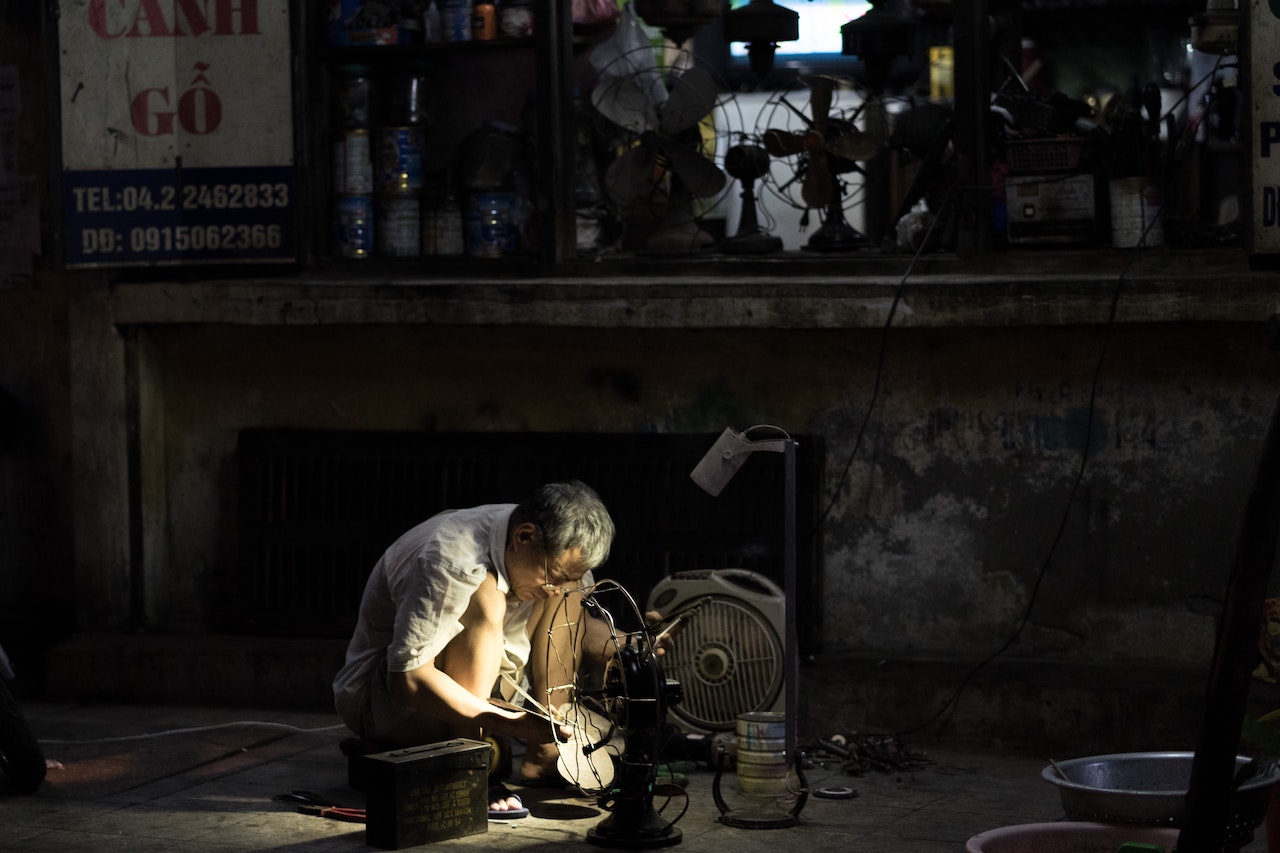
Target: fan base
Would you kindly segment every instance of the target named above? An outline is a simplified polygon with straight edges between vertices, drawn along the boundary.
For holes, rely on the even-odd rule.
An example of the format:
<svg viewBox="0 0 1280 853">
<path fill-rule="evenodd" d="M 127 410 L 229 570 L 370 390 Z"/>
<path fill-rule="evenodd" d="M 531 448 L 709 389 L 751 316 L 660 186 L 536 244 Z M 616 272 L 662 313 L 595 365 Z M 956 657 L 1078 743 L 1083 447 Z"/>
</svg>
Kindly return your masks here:
<svg viewBox="0 0 1280 853">
<path fill-rule="evenodd" d="M 720 251 L 729 254 L 755 255 L 776 253 L 781 251 L 783 247 L 783 242 L 781 238 L 759 232 L 725 238 L 719 246 Z"/>
<path fill-rule="evenodd" d="M 633 825 L 631 821 L 613 821 L 612 817 L 587 831 L 587 841 L 596 846 L 619 849 L 638 849 L 673 846 L 679 844 L 682 839 L 682 831 L 657 817 L 656 812 L 652 812 L 641 821 Z"/>
<path fill-rule="evenodd" d="M 851 226 L 842 218 L 837 219 L 829 218 L 812 236 L 804 248 L 809 251 L 822 252 L 839 252 L 860 250 L 868 245 L 867 238 Z"/>
<path fill-rule="evenodd" d="M 756 829 L 771 829 L 795 827 L 799 824 L 799 816 L 789 813 L 762 814 L 756 813 L 749 814 L 731 811 L 721 815 L 719 821 L 723 824 L 737 828 Z"/>
</svg>

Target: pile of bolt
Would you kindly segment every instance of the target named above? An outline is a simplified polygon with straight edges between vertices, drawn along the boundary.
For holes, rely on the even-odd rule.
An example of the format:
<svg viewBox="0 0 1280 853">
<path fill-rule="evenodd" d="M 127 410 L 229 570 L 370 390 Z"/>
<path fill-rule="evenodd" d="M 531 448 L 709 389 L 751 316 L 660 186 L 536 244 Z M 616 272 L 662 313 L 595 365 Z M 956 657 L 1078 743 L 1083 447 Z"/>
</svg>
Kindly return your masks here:
<svg viewBox="0 0 1280 853">
<path fill-rule="evenodd" d="M 886 773 L 917 769 L 931 763 L 927 756 L 910 751 L 898 736 L 890 734 L 834 734 L 830 738 L 816 741 L 811 755 L 816 762 L 826 765 L 819 753 L 833 757 L 839 761 L 842 770 L 850 775 L 861 776 L 872 770 Z"/>
</svg>

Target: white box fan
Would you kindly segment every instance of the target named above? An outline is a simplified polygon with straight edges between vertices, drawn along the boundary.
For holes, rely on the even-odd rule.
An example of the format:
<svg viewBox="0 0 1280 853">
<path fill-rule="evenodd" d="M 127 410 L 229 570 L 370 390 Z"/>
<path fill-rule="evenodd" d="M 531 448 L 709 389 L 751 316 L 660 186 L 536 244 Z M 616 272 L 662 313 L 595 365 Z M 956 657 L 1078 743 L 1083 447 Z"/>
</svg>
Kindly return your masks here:
<svg viewBox="0 0 1280 853">
<path fill-rule="evenodd" d="M 680 572 L 662 579 L 651 591 L 645 609 L 659 611 L 666 620 L 684 614 L 671 648 L 662 660 L 666 676 L 679 682 L 684 690 L 682 700 L 668 709 L 672 724 L 686 731 L 709 732 L 733 730 L 741 713 L 784 710 L 784 668 L 785 600 L 783 591 L 765 576 L 743 569 Z"/>
</svg>

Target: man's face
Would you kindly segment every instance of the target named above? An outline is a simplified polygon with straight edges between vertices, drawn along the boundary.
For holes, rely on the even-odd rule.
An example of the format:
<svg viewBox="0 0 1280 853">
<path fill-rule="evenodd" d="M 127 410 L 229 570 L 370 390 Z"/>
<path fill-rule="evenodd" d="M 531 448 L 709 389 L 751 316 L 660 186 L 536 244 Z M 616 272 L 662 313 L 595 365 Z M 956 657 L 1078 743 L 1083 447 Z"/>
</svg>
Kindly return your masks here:
<svg viewBox="0 0 1280 853">
<path fill-rule="evenodd" d="M 588 570 L 581 560 L 581 549 L 571 548 L 555 553 L 547 552 L 544 538 L 536 526 L 526 522 L 515 529 L 511 537 L 506 562 L 509 582 L 514 596 L 523 601 L 547 599 L 562 594 L 562 590 L 577 588 L 580 580 Z"/>
</svg>

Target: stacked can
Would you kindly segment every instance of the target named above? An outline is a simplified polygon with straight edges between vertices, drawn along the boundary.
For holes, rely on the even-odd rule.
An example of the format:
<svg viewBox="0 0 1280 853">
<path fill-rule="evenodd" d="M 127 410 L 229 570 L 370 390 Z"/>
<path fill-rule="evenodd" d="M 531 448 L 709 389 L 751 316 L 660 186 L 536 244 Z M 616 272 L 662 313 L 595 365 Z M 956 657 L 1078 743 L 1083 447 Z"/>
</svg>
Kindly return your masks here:
<svg viewBox="0 0 1280 853">
<path fill-rule="evenodd" d="M 397 258 L 421 254 L 421 227 L 420 222 L 423 185 L 423 150 L 425 141 L 424 118 L 420 100 L 425 81 L 421 76 L 407 75 L 390 81 L 386 101 L 388 109 L 384 111 L 389 124 L 375 129 L 376 156 L 375 221 L 378 254 Z"/>
<path fill-rule="evenodd" d="M 336 254 L 345 258 L 368 258 L 374 250 L 373 168 L 370 143 L 371 85 L 367 67 L 349 64 L 336 70 L 335 111 L 338 129 L 333 142 L 332 172 L 333 208 L 333 236 Z"/>
</svg>

